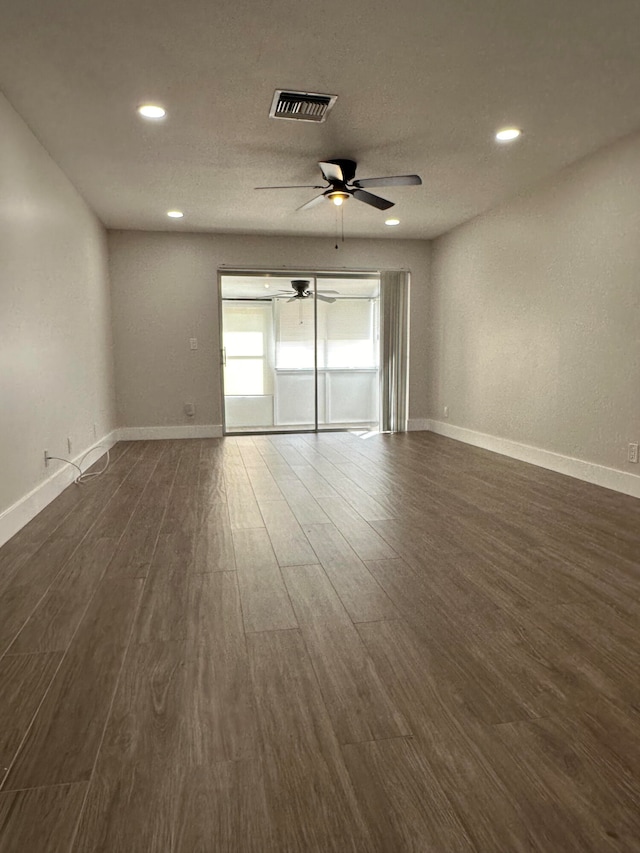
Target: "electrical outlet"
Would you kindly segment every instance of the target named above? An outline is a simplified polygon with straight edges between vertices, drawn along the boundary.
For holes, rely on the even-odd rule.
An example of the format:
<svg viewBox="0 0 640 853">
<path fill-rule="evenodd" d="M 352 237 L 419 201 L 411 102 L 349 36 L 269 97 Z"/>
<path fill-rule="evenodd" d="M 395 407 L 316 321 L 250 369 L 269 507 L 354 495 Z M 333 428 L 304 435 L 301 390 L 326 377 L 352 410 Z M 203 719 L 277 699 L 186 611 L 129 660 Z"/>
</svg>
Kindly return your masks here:
<svg viewBox="0 0 640 853">
<path fill-rule="evenodd" d="M 188 402 L 184 404 L 184 413 L 189 417 L 193 417 L 195 414 L 195 403 L 190 403 Z"/>
<path fill-rule="evenodd" d="M 197 338 L 193 337 L 191 338 L 190 339 L 190 349 L 192 350 L 196 350 L 198 349 L 198 345 Z"/>
<path fill-rule="evenodd" d="M 630 443 L 628 446 L 628 462 L 633 463 L 638 463 L 639 457 L 639 447 L 638 443 Z"/>
</svg>

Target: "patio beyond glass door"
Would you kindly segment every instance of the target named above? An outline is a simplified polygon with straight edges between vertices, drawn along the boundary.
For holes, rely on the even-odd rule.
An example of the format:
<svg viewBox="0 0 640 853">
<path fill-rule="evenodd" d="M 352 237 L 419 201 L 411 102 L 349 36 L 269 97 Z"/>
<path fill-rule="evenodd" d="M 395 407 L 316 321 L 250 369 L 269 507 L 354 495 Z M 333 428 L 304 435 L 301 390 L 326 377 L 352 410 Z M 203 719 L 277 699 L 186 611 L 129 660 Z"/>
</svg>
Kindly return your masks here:
<svg viewBox="0 0 640 853">
<path fill-rule="evenodd" d="M 224 403 L 226 432 L 264 432 L 351 428 L 374 428 L 379 420 L 379 278 L 372 276 L 287 275 L 277 274 L 223 274 L 221 278 Z M 291 281 L 308 280 L 301 297 L 292 288 Z"/>
</svg>

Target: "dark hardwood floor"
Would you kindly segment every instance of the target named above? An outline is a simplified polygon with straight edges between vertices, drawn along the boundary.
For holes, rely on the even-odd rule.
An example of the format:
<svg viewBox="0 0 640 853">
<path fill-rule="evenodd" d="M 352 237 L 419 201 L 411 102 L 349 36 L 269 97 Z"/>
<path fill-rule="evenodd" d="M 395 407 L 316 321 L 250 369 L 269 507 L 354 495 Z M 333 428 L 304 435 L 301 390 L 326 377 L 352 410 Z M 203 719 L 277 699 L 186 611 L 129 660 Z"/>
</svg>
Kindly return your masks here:
<svg viewBox="0 0 640 853">
<path fill-rule="evenodd" d="M 428 433 L 361 438 L 339 433 L 117 444 L 105 476 L 70 488 L 0 550 L 0 853 L 432 853 L 600 853 L 640 851 L 640 501 Z"/>
</svg>

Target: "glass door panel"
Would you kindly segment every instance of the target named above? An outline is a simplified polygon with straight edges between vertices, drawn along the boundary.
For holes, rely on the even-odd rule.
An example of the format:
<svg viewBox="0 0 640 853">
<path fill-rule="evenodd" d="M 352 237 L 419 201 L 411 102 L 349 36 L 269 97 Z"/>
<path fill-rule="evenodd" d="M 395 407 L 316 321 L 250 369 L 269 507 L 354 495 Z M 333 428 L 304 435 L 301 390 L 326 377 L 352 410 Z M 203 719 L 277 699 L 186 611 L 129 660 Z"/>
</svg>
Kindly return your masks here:
<svg viewBox="0 0 640 853">
<path fill-rule="evenodd" d="M 271 320 L 269 303 L 228 299 L 222 301 L 223 345 L 223 377 L 225 393 L 225 422 L 228 430 L 239 428 L 263 428 L 273 424 L 273 385 L 269 354 L 271 347 Z"/>
<path fill-rule="evenodd" d="M 315 357 L 314 340 L 315 318 L 315 301 L 312 295 L 308 297 L 274 300 L 275 334 L 275 376 L 276 390 L 275 425 L 282 428 L 296 426 L 302 429 L 315 429 Z"/>
<path fill-rule="evenodd" d="M 378 276 L 358 278 L 320 276 L 318 280 L 318 294 L 327 291 L 327 296 L 336 300 L 332 302 L 318 301 L 317 344 L 319 377 L 323 379 L 321 392 L 319 386 L 319 406 L 318 429 L 357 428 L 374 429 L 379 419 L 379 282 Z"/>
</svg>

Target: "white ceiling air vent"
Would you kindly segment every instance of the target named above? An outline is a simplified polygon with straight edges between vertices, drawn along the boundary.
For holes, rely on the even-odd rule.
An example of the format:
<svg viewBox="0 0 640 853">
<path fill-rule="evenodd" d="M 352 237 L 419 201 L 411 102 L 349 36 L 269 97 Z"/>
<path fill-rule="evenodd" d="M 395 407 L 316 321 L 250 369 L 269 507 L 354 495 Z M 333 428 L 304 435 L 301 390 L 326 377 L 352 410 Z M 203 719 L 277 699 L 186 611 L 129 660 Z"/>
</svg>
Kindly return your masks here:
<svg viewBox="0 0 640 853">
<path fill-rule="evenodd" d="M 313 122 L 323 122 L 337 99 L 337 95 L 328 95 L 316 93 L 299 92 L 284 90 L 276 90 L 274 96 L 269 114 L 271 118 Z"/>
</svg>

